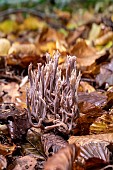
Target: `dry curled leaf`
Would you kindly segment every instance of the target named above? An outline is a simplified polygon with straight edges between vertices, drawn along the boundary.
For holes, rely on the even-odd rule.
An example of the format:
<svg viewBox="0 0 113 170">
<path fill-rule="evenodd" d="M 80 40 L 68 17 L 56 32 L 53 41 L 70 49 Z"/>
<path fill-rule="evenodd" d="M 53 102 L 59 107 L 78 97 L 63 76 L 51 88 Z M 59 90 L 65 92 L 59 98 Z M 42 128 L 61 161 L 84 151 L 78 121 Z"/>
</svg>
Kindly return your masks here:
<svg viewBox="0 0 113 170">
<path fill-rule="evenodd" d="M 87 44 L 85 41 L 86 40 L 81 40 L 79 41 L 74 45 L 70 51 L 70 52 L 72 55 L 76 55 L 77 56 L 77 60 L 79 67 L 86 67 L 92 65 L 95 61 L 97 59 L 102 55 L 100 54 L 98 54 L 96 50 L 92 47 L 91 47 L 88 45 Z"/>
<path fill-rule="evenodd" d="M 89 131 L 90 126 L 95 120 L 97 118 L 101 116 L 102 114 L 106 113 L 108 113 L 100 108 L 101 107 L 96 106 L 93 104 L 85 102 L 83 102 L 79 104 L 79 108 L 80 112 L 81 113 L 79 118 L 77 119 L 77 123 L 76 128 L 73 128 L 73 134 L 78 134 L 85 135 L 89 134 L 90 130 Z"/>
<path fill-rule="evenodd" d="M 111 143 L 113 143 L 113 133 L 110 133 L 106 134 L 97 134 L 82 136 L 71 136 L 68 141 L 70 145 L 71 144 L 75 144 L 74 143 L 80 146 L 84 144 L 86 142 L 87 144 L 87 141 L 96 140 L 98 141 L 99 140 Z"/>
<path fill-rule="evenodd" d="M 94 123 L 90 126 L 90 133 L 93 134 L 108 133 L 112 133 L 113 131 L 113 115 L 107 114 L 106 114 L 102 115 L 102 116 L 97 118 Z"/>
<path fill-rule="evenodd" d="M 3 54 L 3 56 L 8 54 L 8 52 L 10 48 L 10 41 L 9 40 L 4 38 L 0 38 L 0 56 L 2 56 Z"/>
<path fill-rule="evenodd" d="M 7 167 L 7 162 L 6 158 L 2 155 L 0 155 L 0 170 L 6 169 Z"/>
<path fill-rule="evenodd" d="M 98 38 L 94 41 L 94 45 L 104 45 L 110 41 L 111 40 L 113 40 L 113 32 L 111 31 L 108 32 L 104 35 Z"/>
<path fill-rule="evenodd" d="M 32 63 L 36 62 L 40 61 L 40 62 L 44 60 L 42 58 L 38 56 L 38 52 L 36 46 L 33 44 L 27 43 L 29 44 L 24 44 L 14 43 L 9 50 L 6 60 L 7 60 L 7 64 L 10 65 L 21 65 L 23 67 L 27 66 L 30 62 L 34 62 Z"/>
<path fill-rule="evenodd" d="M 105 105 L 107 101 L 107 96 L 104 94 L 97 92 L 93 92 L 89 93 L 85 92 L 79 92 L 78 95 L 78 99 L 79 103 L 85 102 L 90 103 L 96 106 L 102 107 L 105 106 Z"/>
<path fill-rule="evenodd" d="M 80 147 L 80 155 L 78 156 L 78 160 L 77 160 L 79 164 L 83 165 L 86 169 L 89 168 L 94 168 L 98 167 L 98 168 L 105 165 L 106 163 L 107 165 L 110 161 L 110 159 L 111 153 L 107 147 L 107 146 L 111 144 L 110 143 L 109 141 L 106 141 L 98 138 L 100 137 L 96 135 L 91 136 L 93 135 L 88 135 L 84 136 L 71 136 L 69 140 L 68 140 L 70 144 L 74 144 L 73 143 Z"/>
<path fill-rule="evenodd" d="M 0 121 L 3 123 L 7 124 L 8 129 L 11 137 L 11 139 L 16 139 L 20 140 L 18 139 L 23 140 L 21 139 L 25 138 L 27 131 L 31 126 L 30 126 L 27 114 L 25 109 L 21 110 L 20 110 L 16 108 L 14 107 L 16 106 L 7 105 L 8 104 L 4 105 L 1 105 L 0 110 Z"/>
<path fill-rule="evenodd" d="M 27 169 L 30 170 L 34 170 L 37 163 L 37 160 L 32 156 L 27 155 L 27 156 L 22 157 L 17 159 L 16 162 L 17 165 L 15 166 L 13 170 L 23 170 Z"/>
<path fill-rule="evenodd" d="M 58 150 L 68 145 L 68 144 L 61 136 L 55 135 L 52 133 L 48 133 L 43 135 L 42 134 L 41 140 L 44 146 L 44 150 L 47 156 L 51 155 L 57 152 L 58 152 Z"/>
<path fill-rule="evenodd" d="M 23 57 L 22 55 L 30 55 L 28 56 L 36 55 L 36 48 L 34 44 L 23 44 L 16 43 L 12 44 L 11 48 L 9 50 L 8 54 L 11 55 Z"/>
<path fill-rule="evenodd" d="M 90 93 L 95 91 L 95 88 L 88 83 L 89 82 L 82 81 L 80 82 L 79 91 Z"/>
<path fill-rule="evenodd" d="M 19 89 L 19 85 L 15 82 L 13 82 L 9 83 L 5 84 L 7 83 L 1 83 L 0 87 L 1 86 L 0 90 L 2 94 L 3 93 L 4 94 L 3 97 L 2 96 L 4 102 L 7 103 L 15 103 L 15 98 L 18 96 L 20 96 L 20 94 L 18 90 Z"/>
<path fill-rule="evenodd" d="M 113 58 L 110 62 L 110 63 L 105 64 L 100 67 L 100 72 L 96 77 L 96 81 L 99 86 L 103 86 L 101 85 L 106 84 L 110 85 L 108 86 L 113 85 Z"/>
<path fill-rule="evenodd" d="M 79 152 L 79 149 L 74 145 L 70 145 L 66 147 L 61 149 L 55 154 L 52 157 L 48 158 L 47 162 L 45 163 L 44 170 L 72 170 L 73 164 Z"/>
<path fill-rule="evenodd" d="M 4 156 L 10 155 L 15 151 L 16 147 L 16 145 L 15 144 L 11 145 L 0 144 L 0 154 Z"/>
</svg>

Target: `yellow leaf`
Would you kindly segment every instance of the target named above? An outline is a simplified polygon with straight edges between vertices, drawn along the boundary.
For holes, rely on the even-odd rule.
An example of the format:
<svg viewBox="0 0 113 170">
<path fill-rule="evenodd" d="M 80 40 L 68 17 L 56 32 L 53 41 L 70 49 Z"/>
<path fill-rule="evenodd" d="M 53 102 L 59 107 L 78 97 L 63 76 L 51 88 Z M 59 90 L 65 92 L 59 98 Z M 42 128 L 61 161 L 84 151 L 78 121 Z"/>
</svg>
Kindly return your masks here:
<svg viewBox="0 0 113 170">
<path fill-rule="evenodd" d="M 8 40 L 4 38 L 0 38 L 0 55 L 3 56 L 8 54 L 8 50 L 10 49 L 10 44 L 9 40 Z"/>
<path fill-rule="evenodd" d="M 0 31 L 2 31 L 7 34 L 11 33 L 12 32 L 17 30 L 18 28 L 18 26 L 16 22 L 11 20 L 6 20 L 0 23 Z"/>
<path fill-rule="evenodd" d="M 47 25 L 45 22 L 38 19 L 34 17 L 30 17 L 32 16 L 29 17 L 25 19 L 23 24 L 21 26 L 20 24 L 20 29 L 25 30 L 25 29 L 30 30 L 42 29 L 46 27 Z"/>
</svg>

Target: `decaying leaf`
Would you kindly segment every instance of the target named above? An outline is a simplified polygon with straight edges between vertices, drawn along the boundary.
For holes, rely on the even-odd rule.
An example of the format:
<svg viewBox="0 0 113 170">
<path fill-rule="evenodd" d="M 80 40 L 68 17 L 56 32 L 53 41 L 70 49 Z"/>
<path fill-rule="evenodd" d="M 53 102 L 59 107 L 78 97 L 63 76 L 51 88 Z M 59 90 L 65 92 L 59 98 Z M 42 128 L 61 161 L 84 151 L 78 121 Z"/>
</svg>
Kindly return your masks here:
<svg viewBox="0 0 113 170">
<path fill-rule="evenodd" d="M 107 96 L 104 94 L 97 92 L 86 93 L 88 92 L 84 93 L 85 92 L 79 92 L 78 95 L 78 99 L 79 103 L 85 102 L 90 103 L 91 103 L 96 106 L 102 107 L 105 106 L 105 105 L 107 101 Z"/>
<path fill-rule="evenodd" d="M 16 109 L 14 106 L 3 105 L 2 107 L 1 105 L 0 112 L 0 120 L 2 123 L 6 123 L 8 127 L 11 138 L 12 139 L 21 139 L 21 141 L 23 137 L 24 139 L 27 132 L 27 130 L 32 126 L 30 126 L 26 111 L 25 109 L 23 110 Z"/>
<path fill-rule="evenodd" d="M 11 147 L 11 145 L 0 144 L 0 154 L 4 156 L 10 155 L 15 151 L 16 147 L 16 145 L 14 143 Z"/>
<path fill-rule="evenodd" d="M 94 44 L 97 45 L 104 45 L 110 41 L 111 40 L 113 40 L 113 32 L 111 31 L 109 31 L 109 32 L 95 40 Z"/>
<path fill-rule="evenodd" d="M 8 54 L 11 55 L 23 57 L 22 55 L 27 55 L 31 56 L 36 55 L 36 48 L 34 44 L 21 44 L 16 43 L 12 44 L 11 48 L 9 50 Z"/>
<path fill-rule="evenodd" d="M 27 155 L 27 156 L 22 157 L 17 159 L 16 162 L 17 165 L 15 166 L 13 170 L 19 170 L 19 169 L 23 170 L 27 169 L 30 170 L 34 170 L 37 163 L 37 160 L 32 156 Z"/>
<path fill-rule="evenodd" d="M 99 35 L 101 30 L 101 25 L 98 25 L 94 23 L 93 22 L 92 27 L 89 33 L 89 38 L 91 41 L 96 39 Z"/>
<path fill-rule="evenodd" d="M 68 141 L 70 145 L 71 144 L 75 144 L 74 143 L 77 145 L 82 146 L 85 142 L 86 144 L 88 140 L 90 143 L 91 140 L 96 141 L 97 140 L 98 141 L 99 140 L 111 143 L 113 143 L 113 133 L 109 133 L 107 134 L 97 134 L 82 136 L 71 136 Z"/>
<path fill-rule="evenodd" d="M 100 72 L 96 77 L 96 81 L 100 87 L 101 86 L 104 84 L 113 85 L 113 58 L 110 63 L 105 64 L 101 66 L 100 71 Z"/>
<path fill-rule="evenodd" d="M 10 46 L 10 41 L 9 40 L 4 38 L 0 38 L 0 56 L 4 56 L 7 55 L 11 45 Z"/>
<path fill-rule="evenodd" d="M 113 104 L 113 86 L 109 87 L 109 89 L 107 91 L 107 102 L 104 108 L 107 109 L 107 110 L 112 108 Z"/>
<path fill-rule="evenodd" d="M 7 167 L 7 162 L 6 158 L 2 155 L 0 155 L 0 170 L 6 169 Z M 2 153 L 1 152 L 1 154 L 2 154 Z"/>
<path fill-rule="evenodd" d="M 73 134 L 75 134 L 88 135 L 90 131 L 89 129 L 91 124 L 96 120 L 96 118 L 100 117 L 102 114 L 106 113 L 108 113 L 100 108 L 101 107 L 96 106 L 93 104 L 85 102 L 83 102 L 79 104 L 79 108 L 80 112 L 81 113 L 79 118 L 78 118 L 76 127 L 74 128 L 73 129 Z"/>
<path fill-rule="evenodd" d="M 95 91 L 95 88 L 88 83 L 89 82 L 81 81 L 80 84 L 79 91 L 90 93 Z"/>
<path fill-rule="evenodd" d="M 25 155 L 29 155 L 28 154 L 32 155 L 38 159 L 41 160 L 45 160 L 46 156 L 44 152 L 43 146 L 41 140 L 41 134 L 40 130 L 35 128 L 30 128 L 32 129 L 29 129 L 26 136 L 26 140 L 27 142 L 22 145 L 22 149 Z M 34 129 L 38 130 L 36 131 L 32 130 Z"/>
<path fill-rule="evenodd" d="M 110 160 L 110 157 L 111 153 L 107 147 L 109 144 L 110 146 L 110 142 L 106 140 L 107 135 L 108 134 L 104 134 L 106 137 L 104 138 L 105 140 L 103 140 L 101 135 L 94 135 L 78 136 L 80 137 L 76 136 L 71 136 L 69 140 L 68 140 L 70 144 L 74 144 L 73 143 L 80 147 L 80 155 L 78 156 L 78 160 L 79 164 L 83 165 L 86 168 L 92 168 L 96 167 L 100 168 L 107 164 L 109 164 Z"/>
<path fill-rule="evenodd" d="M 58 153 L 54 154 L 52 157 L 48 158 L 47 162 L 45 163 L 44 170 L 72 170 L 73 164 L 79 152 L 79 149 L 74 145 L 70 145 L 66 147 L 59 150 Z"/>
<path fill-rule="evenodd" d="M 18 96 L 20 96 L 19 90 L 18 92 L 19 87 L 18 83 L 12 82 L 10 83 L 5 84 L 7 83 L 1 83 L 1 85 L 0 86 L 1 86 L 0 90 L 1 92 L 0 93 L 3 93 L 3 97 L 2 97 L 4 102 L 7 103 L 15 103 L 15 98 Z"/>
<path fill-rule="evenodd" d="M 6 20 L 0 23 L 0 31 L 2 31 L 6 34 L 10 33 L 14 31 L 17 31 L 18 29 L 18 24 L 16 22 L 9 19 Z"/>
<path fill-rule="evenodd" d="M 102 116 L 97 118 L 94 123 L 90 126 L 90 133 L 93 134 L 108 133 L 109 133 L 113 132 L 113 115 L 107 114 L 106 114 L 102 115 Z"/>
<path fill-rule="evenodd" d="M 76 39 L 80 37 L 80 35 L 84 32 L 85 28 L 85 26 L 82 26 L 80 27 L 74 31 L 70 33 L 69 34 L 67 38 L 68 45 L 69 43 L 70 45 L 74 43 L 75 43 Z"/>
<path fill-rule="evenodd" d="M 57 152 L 58 152 L 58 150 L 62 148 L 67 146 L 68 144 L 63 138 L 57 135 L 55 135 L 52 133 L 48 133 L 43 135 L 42 134 L 41 140 L 44 146 L 44 150 L 47 156 L 52 155 Z"/>
<path fill-rule="evenodd" d="M 9 50 L 6 60 L 7 60 L 7 64 L 10 65 L 20 65 L 24 67 L 28 65 L 30 62 L 34 62 L 32 63 L 40 61 L 41 63 L 41 59 L 43 62 L 43 60 L 40 56 L 39 58 L 38 51 L 35 45 L 33 44 L 27 43 L 29 44 L 24 44 L 14 43 Z"/>
<path fill-rule="evenodd" d="M 87 44 L 85 41 L 86 40 L 82 40 L 82 39 L 76 43 L 72 48 L 70 52 L 72 53 L 70 54 L 77 56 L 77 61 L 79 65 L 79 67 L 86 67 L 92 65 L 95 61 L 95 60 L 99 58 L 102 54 L 97 53 L 97 51 L 92 47 L 91 47 L 88 45 Z"/>
</svg>

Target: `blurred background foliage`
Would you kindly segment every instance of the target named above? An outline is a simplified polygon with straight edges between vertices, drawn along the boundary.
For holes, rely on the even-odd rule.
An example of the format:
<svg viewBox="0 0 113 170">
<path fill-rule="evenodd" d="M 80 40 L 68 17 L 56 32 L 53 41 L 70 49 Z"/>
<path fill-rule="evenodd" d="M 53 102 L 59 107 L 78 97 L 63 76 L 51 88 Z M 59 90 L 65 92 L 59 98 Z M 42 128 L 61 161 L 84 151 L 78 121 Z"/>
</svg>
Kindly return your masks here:
<svg viewBox="0 0 113 170">
<path fill-rule="evenodd" d="M 79 4 L 79 7 L 88 8 L 92 8 L 92 7 L 96 9 L 94 10 L 100 11 L 105 10 L 103 9 L 107 7 L 106 6 L 113 3 L 113 0 L 0 0 L 0 9 L 3 10 L 1 9 L 13 8 L 28 7 L 28 8 L 31 7 L 41 8 L 39 9 L 44 10 L 45 6 L 46 8 L 50 7 L 48 8 L 56 7 L 60 8 L 64 10 L 74 10 L 76 11 Z"/>
</svg>

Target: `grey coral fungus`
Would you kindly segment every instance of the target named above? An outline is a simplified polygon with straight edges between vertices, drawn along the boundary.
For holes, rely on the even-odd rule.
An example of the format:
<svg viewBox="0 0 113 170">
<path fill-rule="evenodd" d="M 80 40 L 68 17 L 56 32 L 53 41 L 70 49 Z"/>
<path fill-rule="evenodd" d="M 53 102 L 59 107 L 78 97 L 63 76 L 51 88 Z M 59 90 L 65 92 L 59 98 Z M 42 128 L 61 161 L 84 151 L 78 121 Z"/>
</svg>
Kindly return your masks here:
<svg viewBox="0 0 113 170">
<path fill-rule="evenodd" d="M 38 69 L 33 71 L 32 70 L 32 64 L 29 65 L 28 72 L 29 79 L 30 83 L 30 87 L 27 91 L 27 104 L 28 114 L 29 120 L 32 126 L 38 127 L 42 127 L 47 131 L 56 128 L 64 133 L 68 134 L 76 125 L 76 120 L 79 116 L 78 103 L 78 97 L 77 93 L 80 80 L 80 72 L 77 76 L 76 63 L 76 57 L 74 56 L 67 56 L 66 65 L 66 74 L 64 77 L 61 73 L 61 69 L 58 66 L 59 53 L 57 51 L 54 56 L 53 60 L 48 53 L 46 56 L 46 60 L 47 62 L 44 67 L 44 65 L 38 64 Z"/>
</svg>

